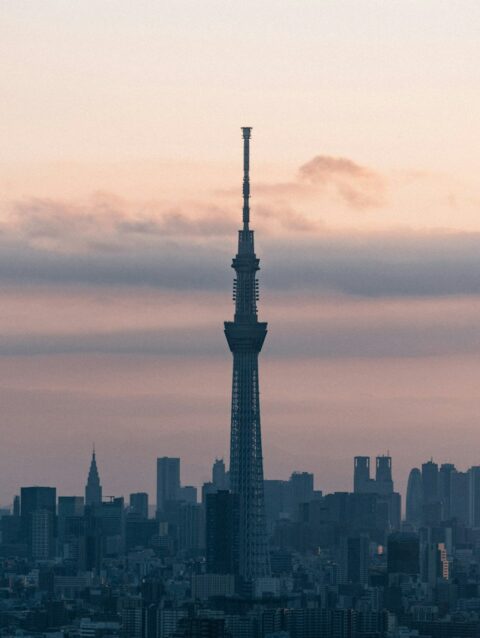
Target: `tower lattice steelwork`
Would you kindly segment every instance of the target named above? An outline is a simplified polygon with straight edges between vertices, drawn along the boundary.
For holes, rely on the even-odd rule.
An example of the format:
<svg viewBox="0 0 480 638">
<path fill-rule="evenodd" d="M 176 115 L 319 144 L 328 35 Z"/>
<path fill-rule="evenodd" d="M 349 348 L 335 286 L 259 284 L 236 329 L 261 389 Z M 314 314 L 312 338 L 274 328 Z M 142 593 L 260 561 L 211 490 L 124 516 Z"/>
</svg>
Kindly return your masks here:
<svg viewBox="0 0 480 638">
<path fill-rule="evenodd" d="M 225 322 L 225 333 L 233 358 L 232 408 L 231 413 L 230 483 L 232 491 L 239 495 L 240 514 L 239 547 L 239 567 L 241 575 L 247 580 L 269 575 L 270 569 L 266 535 L 259 394 L 258 359 L 267 331 L 267 323 L 257 321 L 258 283 L 255 275 L 259 269 L 259 260 L 254 253 L 254 233 L 249 227 L 249 201 L 250 195 L 249 172 L 249 144 L 251 133 L 251 127 L 243 127 L 244 172 L 243 181 L 243 229 L 239 231 L 238 252 L 233 261 L 232 266 L 236 272 L 233 291 L 235 306 L 234 322 Z"/>
</svg>

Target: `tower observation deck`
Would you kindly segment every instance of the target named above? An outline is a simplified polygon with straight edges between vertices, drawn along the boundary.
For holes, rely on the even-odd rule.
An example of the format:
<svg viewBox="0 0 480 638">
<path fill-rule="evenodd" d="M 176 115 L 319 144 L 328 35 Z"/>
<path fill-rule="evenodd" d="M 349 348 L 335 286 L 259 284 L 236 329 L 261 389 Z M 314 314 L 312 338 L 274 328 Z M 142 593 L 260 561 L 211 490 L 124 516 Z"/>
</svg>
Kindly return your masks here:
<svg viewBox="0 0 480 638">
<path fill-rule="evenodd" d="M 254 233 L 249 227 L 250 217 L 249 148 L 251 133 L 251 127 L 243 127 L 243 159 L 244 163 L 243 186 L 243 226 L 238 235 L 238 251 L 232 262 L 236 275 L 233 288 L 233 298 L 235 305 L 234 321 L 225 322 L 225 335 L 233 357 L 233 370 L 231 420 L 230 479 L 231 490 L 239 495 L 240 515 L 239 544 L 239 573 L 247 581 L 270 575 L 265 516 L 259 392 L 258 359 L 267 331 L 267 323 L 258 321 L 257 311 L 258 291 L 258 281 L 256 275 L 259 268 L 259 260 L 254 253 Z"/>
</svg>

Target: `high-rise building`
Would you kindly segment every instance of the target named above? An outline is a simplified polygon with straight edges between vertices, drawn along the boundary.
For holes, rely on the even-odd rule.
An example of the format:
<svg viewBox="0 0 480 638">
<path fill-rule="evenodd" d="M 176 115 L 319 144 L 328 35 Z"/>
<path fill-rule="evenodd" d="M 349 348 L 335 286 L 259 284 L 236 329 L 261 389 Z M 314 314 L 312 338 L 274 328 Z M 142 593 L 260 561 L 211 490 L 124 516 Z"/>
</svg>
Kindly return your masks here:
<svg viewBox="0 0 480 638">
<path fill-rule="evenodd" d="M 340 582 L 346 584 L 360 584 L 366 586 L 368 582 L 369 554 L 369 540 L 368 535 L 361 535 L 353 537 L 345 537 L 341 539 L 340 548 Z"/>
<path fill-rule="evenodd" d="M 179 551 L 202 551 L 205 547 L 205 510 L 200 504 L 185 502 L 180 504 L 178 511 L 178 547 Z"/>
<path fill-rule="evenodd" d="M 454 471 L 450 477 L 450 516 L 466 526 L 469 520 L 469 507 L 470 503 L 469 492 L 469 476 L 468 472 L 464 472 Z"/>
<path fill-rule="evenodd" d="M 469 526 L 475 528 L 480 528 L 480 466 L 473 466 L 468 470 L 469 480 Z"/>
<path fill-rule="evenodd" d="M 314 475 L 307 472 L 293 472 L 290 478 L 289 484 L 291 505 L 291 510 L 293 518 L 297 518 L 300 504 L 311 502 L 314 497 Z"/>
<path fill-rule="evenodd" d="M 142 609 L 142 601 L 141 597 L 135 597 L 131 596 L 120 600 L 120 612 L 122 620 L 122 629 L 121 634 L 122 638 L 142 638 L 143 634 L 142 629 L 143 626 L 142 621 L 143 616 Z"/>
<path fill-rule="evenodd" d="M 196 504 L 198 500 L 197 493 L 197 487 L 190 485 L 186 486 L 181 486 L 179 489 L 178 500 L 183 501 L 190 504 Z"/>
<path fill-rule="evenodd" d="M 273 530 L 276 522 L 282 518 L 286 519 L 290 512 L 290 487 L 288 481 L 280 480 L 264 480 L 264 486 L 265 500 L 267 529 L 270 534 Z"/>
<path fill-rule="evenodd" d="M 84 512 L 84 498 L 79 496 L 60 496 L 58 499 L 58 534 L 59 542 L 63 543 L 65 536 L 67 519 L 83 517 Z"/>
<path fill-rule="evenodd" d="M 124 551 L 125 541 L 125 522 L 124 501 L 123 497 L 111 497 L 109 501 L 102 502 L 101 506 L 96 508 L 95 515 L 98 519 L 100 523 L 100 528 L 104 543 L 104 550 L 106 555 L 113 556 L 117 555 Z"/>
<path fill-rule="evenodd" d="M 143 492 L 138 492 L 130 494 L 129 502 L 130 506 L 130 512 L 137 515 L 142 518 L 148 518 L 149 514 L 148 510 L 149 506 L 148 499 L 148 494 Z"/>
<path fill-rule="evenodd" d="M 157 500 L 156 504 L 157 514 L 163 512 L 169 502 L 178 500 L 180 488 L 180 458 L 172 457 L 162 457 L 157 459 Z"/>
<path fill-rule="evenodd" d="M 228 489 L 228 475 L 225 468 L 225 464 L 223 459 L 216 459 L 213 465 L 212 470 L 212 483 L 216 489 L 221 490 Z"/>
<path fill-rule="evenodd" d="M 451 515 L 450 509 L 451 499 L 451 477 L 455 470 L 455 466 L 450 463 L 445 463 L 440 466 L 438 483 L 439 499 L 441 503 L 442 520 L 448 520 Z"/>
<path fill-rule="evenodd" d="M 238 251 L 232 264 L 236 274 L 233 291 L 235 307 L 234 321 L 225 322 L 225 333 L 233 358 L 233 371 L 231 417 L 230 476 L 231 490 L 239 496 L 240 516 L 240 574 L 247 580 L 268 576 L 270 572 L 265 516 L 259 390 L 258 359 L 267 331 L 267 323 L 257 321 L 258 283 L 256 274 L 259 269 L 259 261 L 254 252 L 254 233 L 249 227 L 250 208 L 249 155 L 250 127 L 243 127 L 244 174 L 243 181 L 243 227 L 238 236 Z"/>
<path fill-rule="evenodd" d="M 239 568 L 239 499 L 238 494 L 234 494 L 228 491 L 220 491 L 206 496 L 206 547 L 207 571 L 216 574 L 238 574 Z"/>
<path fill-rule="evenodd" d="M 375 480 L 376 484 L 376 492 L 379 494 L 391 494 L 393 491 L 392 466 L 392 460 L 390 456 L 381 455 L 383 456 L 377 456 L 376 461 L 376 476 Z"/>
<path fill-rule="evenodd" d="M 422 476 L 423 498 L 423 504 L 426 505 L 438 502 L 439 497 L 438 490 L 438 465 L 431 460 L 422 465 Z"/>
<path fill-rule="evenodd" d="M 19 495 L 15 495 L 13 502 L 13 511 L 12 513 L 14 517 L 20 517 L 20 497 Z"/>
<path fill-rule="evenodd" d="M 50 510 L 44 509 L 37 509 L 31 513 L 31 554 L 33 559 L 42 560 L 46 560 L 52 558 L 54 554 L 54 523 L 55 525 L 54 514 Z"/>
<path fill-rule="evenodd" d="M 354 492 L 359 493 L 367 491 L 365 488 L 369 484 L 370 480 L 370 457 L 366 456 L 355 456 L 354 459 Z"/>
<path fill-rule="evenodd" d="M 449 563 L 444 543 L 433 543 L 429 542 L 422 548 L 421 563 L 421 570 L 422 580 L 432 586 L 437 585 L 440 580 L 449 580 Z"/>
<path fill-rule="evenodd" d="M 201 491 L 201 501 L 203 505 L 206 505 L 206 499 L 208 494 L 212 494 L 219 490 L 217 490 L 217 489 L 212 482 L 205 482 L 207 483 L 203 483 Z"/>
<path fill-rule="evenodd" d="M 423 488 L 421 471 L 417 468 L 413 468 L 409 475 L 407 487 L 406 504 L 406 518 L 407 522 L 416 527 L 421 524 L 422 518 Z"/>
<path fill-rule="evenodd" d="M 21 526 L 23 539 L 28 544 L 31 550 L 33 540 L 32 535 L 33 513 L 39 511 L 47 511 L 51 513 L 53 522 L 55 521 L 56 511 L 56 489 L 52 487 L 47 487 L 36 486 L 32 487 L 21 487 Z"/>
<path fill-rule="evenodd" d="M 419 551 L 420 553 L 419 538 L 416 534 L 410 533 L 397 532 L 392 534 L 388 537 L 387 548 L 387 569 L 389 574 L 396 573 L 400 573 L 412 575 L 420 573 Z"/>
<path fill-rule="evenodd" d="M 91 462 L 87 481 L 85 489 L 85 505 L 92 506 L 100 505 L 102 501 L 102 487 L 100 482 L 96 459 L 95 449 L 93 449 Z"/>
</svg>

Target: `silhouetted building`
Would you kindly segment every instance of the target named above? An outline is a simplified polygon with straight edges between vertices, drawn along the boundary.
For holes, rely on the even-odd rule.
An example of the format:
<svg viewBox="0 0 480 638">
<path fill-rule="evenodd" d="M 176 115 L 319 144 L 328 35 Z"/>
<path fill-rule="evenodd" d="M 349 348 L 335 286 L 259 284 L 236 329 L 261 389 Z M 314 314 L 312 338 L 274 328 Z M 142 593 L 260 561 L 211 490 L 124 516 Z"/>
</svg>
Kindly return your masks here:
<svg viewBox="0 0 480 638">
<path fill-rule="evenodd" d="M 95 448 L 92 453 L 92 457 L 85 489 L 85 505 L 92 506 L 100 505 L 102 501 L 102 487 L 100 482 L 96 459 Z"/>
<path fill-rule="evenodd" d="M 423 498 L 423 504 L 425 505 L 438 502 L 439 498 L 438 485 L 438 465 L 431 460 L 422 465 L 422 476 Z"/>
<path fill-rule="evenodd" d="M 424 545 L 422 549 L 421 562 L 421 570 L 422 580 L 427 583 L 432 587 L 437 585 L 440 580 L 448 580 L 449 576 L 449 566 L 445 546 L 443 543 L 435 543 L 429 542 Z"/>
<path fill-rule="evenodd" d="M 58 499 L 58 538 L 60 543 L 63 543 L 66 531 L 67 519 L 72 518 L 78 518 L 83 517 L 84 511 L 84 498 L 79 496 L 60 496 Z"/>
<path fill-rule="evenodd" d="M 205 482 L 202 486 L 201 495 L 202 493 L 201 500 L 202 504 L 205 505 L 206 503 L 206 498 L 208 494 L 212 494 L 217 492 L 219 488 L 216 488 L 212 482 Z"/>
<path fill-rule="evenodd" d="M 392 466 L 392 457 L 383 455 L 376 458 L 376 476 L 375 480 L 376 486 L 376 492 L 379 494 L 391 494 L 393 491 Z"/>
<path fill-rule="evenodd" d="M 342 538 L 340 549 L 341 553 L 340 560 L 340 582 L 350 584 L 359 584 L 365 586 L 368 584 L 369 552 L 369 537 L 366 535 Z"/>
<path fill-rule="evenodd" d="M 106 556 L 116 556 L 125 551 L 125 522 L 124 501 L 123 497 L 113 498 L 109 501 L 102 502 L 100 506 L 94 509 L 94 516 L 99 520 L 102 542 L 102 553 Z"/>
<path fill-rule="evenodd" d="M 148 494 L 143 492 L 138 492 L 130 494 L 129 502 L 130 506 L 130 512 L 139 516 L 143 518 L 148 518 L 149 514 L 149 509 Z"/>
<path fill-rule="evenodd" d="M 52 534 L 55 535 L 56 499 L 56 489 L 51 487 L 21 487 L 21 522 L 22 536 L 32 552 L 33 542 L 33 515 L 35 512 L 42 511 L 50 512 L 51 516 L 50 518 Z M 38 528 L 40 531 L 41 521 L 41 517 L 37 517 Z"/>
<path fill-rule="evenodd" d="M 229 478 L 225 466 L 223 459 L 216 459 L 212 467 L 212 483 L 214 487 L 218 490 L 222 490 L 229 489 Z"/>
<path fill-rule="evenodd" d="M 279 519 L 284 518 L 290 515 L 290 495 L 289 482 L 281 480 L 264 480 L 264 487 L 266 515 L 267 527 L 268 531 L 272 532 L 275 524 Z"/>
<path fill-rule="evenodd" d="M 469 495 L 469 525 L 474 528 L 480 528 L 480 466 L 473 466 L 468 470 L 469 480 L 469 485 L 468 489 Z"/>
<path fill-rule="evenodd" d="M 200 504 L 184 502 L 179 505 L 178 514 L 178 549 L 181 551 L 194 552 L 198 553 L 205 548 L 205 516 L 204 509 Z"/>
<path fill-rule="evenodd" d="M 417 468 L 413 468 L 409 475 L 407 487 L 406 506 L 406 521 L 415 527 L 420 526 L 422 519 L 423 491 L 421 471 Z"/>
<path fill-rule="evenodd" d="M 164 511 L 168 502 L 178 500 L 180 488 L 180 459 L 173 457 L 162 457 L 157 459 L 157 503 L 156 501 L 157 514 Z"/>
<path fill-rule="evenodd" d="M 136 513 L 130 513 L 126 515 L 125 526 L 126 552 L 134 548 L 142 547 L 146 548 L 152 546 L 153 539 L 158 536 L 159 530 L 159 523 L 157 519 L 149 519 Z"/>
<path fill-rule="evenodd" d="M 415 534 L 398 532 L 388 536 L 387 553 L 387 568 L 389 574 L 402 573 L 400 574 L 414 575 L 420 573 L 420 563 L 419 554 L 420 550 L 419 541 L 419 537 Z"/>
<path fill-rule="evenodd" d="M 179 489 L 179 493 L 178 500 L 180 500 L 190 504 L 197 504 L 197 488 L 194 486 L 188 485 L 190 486 L 181 486 Z"/>
<path fill-rule="evenodd" d="M 450 479 L 451 483 L 450 490 L 450 516 L 466 526 L 469 520 L 469 508 L 470 504 L 469 487 L 469 473 L 456 471 L 451 473 Z"/>
<path fill-rule="evenodd" d="M 20 497 L 19 495 L 15 495 L 13 502 L 13 509 L 12 513 L 14 517 L 20 517 Z"/>
<path fill-rule="evenodd" d="M 442 520 L 448 520 L 451 515 L 451 476 L 456 471 L 454 465 L 450 463 L 445 463 L 441 465 L 439 472 L 438 486 L 439 490 L 439 499 L 441 503 Z"/>
<path fill-rule="evenodd" d="M 31 514 L 31 554 L 33 559 L 42 560 L 48 560 L 54 556 L 54 537 L 55 515 L 50 510 L 44 509 L 36 509 Z"/>
<path fill-rule="evenodd" d="M 290 510 L 293 518 L 298 519 L 298 512 L 300 504 L 310 502 L 314 496 L 314 475 L 307 472 L 293 472 L 289 481 Z"/>
<path fill-rule="evenodd" d="M 356 456 L 354 459 L 354 493 L 369 493 L 373 491 L 374 486 L 374 482 L 370 477 L 370 457 L 366 456 Z"/>
<path fill-rule="evenodd" d="M 239 568 L 239 496 L 228 491 L 219 491 L 215 493 L 207 495 L 206 499 L 206 548 L 207 572 L 221 574 L 238 574 Z"/>
</svg>

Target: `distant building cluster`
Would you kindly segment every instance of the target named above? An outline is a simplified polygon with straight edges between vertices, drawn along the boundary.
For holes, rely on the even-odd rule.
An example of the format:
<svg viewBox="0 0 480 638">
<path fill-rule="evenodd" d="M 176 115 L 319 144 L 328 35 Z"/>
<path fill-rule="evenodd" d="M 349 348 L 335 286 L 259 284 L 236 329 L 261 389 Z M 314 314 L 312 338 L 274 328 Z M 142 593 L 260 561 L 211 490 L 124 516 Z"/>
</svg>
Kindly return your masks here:
<svg viewBox="0 0 480 638">
<path fill-rule="evenodd" d="M 198 496 L 196 487 L 181 485 L 181 459 L 168 457 L 157 458 L 157 501 L 150 506 L 148 493 L 133 492 L 128 499 L 103 496 L 97 460 L 93 453 L 83 496 L 57 496 L 56 487 L 23 486 L 10 509 L 0 511 L 0 636 L 147 638 L 220 637 L 231 638 L 315 638 L 328 635 L 342 638 L 480 636 L 480 467 L 461 472 L 452 465 L 427 462 L 410 472 L 404 521 L 401 517 L 401 498 L 394 488 L 391 456 L 377 456 L 373 475 L 369 457 L 356 456 L 353 465 L 353 491 L 324 494 L 315 488 L 313 473 L 295 471 L 288 480 L 264 480 L 270 575 L 247 579 L 242 574 L 240 543 L 240 496 L 230 490 L 230 477 L 222 459 L 214 460 L 210 482 L 204 483 Z"/>
</svg>

